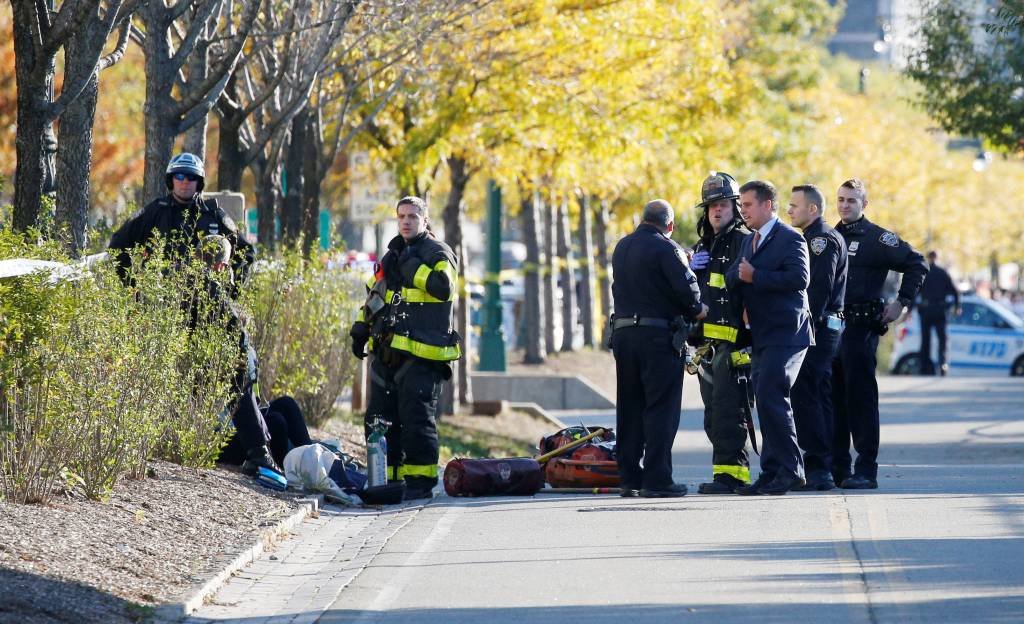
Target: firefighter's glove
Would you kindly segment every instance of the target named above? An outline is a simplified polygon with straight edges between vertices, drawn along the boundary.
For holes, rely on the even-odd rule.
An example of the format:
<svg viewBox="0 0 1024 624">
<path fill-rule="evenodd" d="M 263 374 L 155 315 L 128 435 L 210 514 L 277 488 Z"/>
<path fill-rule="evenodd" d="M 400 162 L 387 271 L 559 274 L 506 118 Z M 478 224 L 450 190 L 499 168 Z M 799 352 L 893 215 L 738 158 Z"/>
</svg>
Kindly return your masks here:
<svg viewBox="0 0 1024 624">
<path fill-rule="evenodd" d="M 400 261 L 399 269 L 404 285 L 408 287 L 415 287 L 414 280 L 417 272 L 423 264 L 422 260 L 416 255 L 411 253 L 407 255 L 403 253 L 403 257 Z"/>
<path fill-rule="evenodd" d="M 357 358 L 362 359 L 366 357 L 365 347 L 370 337 L 370 330 L 368 325 L 363 322 L 355 322 L 350 330 L 349 334 L 352 339 L 352 352 Z"/>
<path fill-rule="evenodd" d="M 700 270 L 704 269 L 708 266 L 710 259 L 710 255 L 708 251 L 701 250 L 693 254 L 690 260 L 690 268 L 694 270 Z"/>
</svg>

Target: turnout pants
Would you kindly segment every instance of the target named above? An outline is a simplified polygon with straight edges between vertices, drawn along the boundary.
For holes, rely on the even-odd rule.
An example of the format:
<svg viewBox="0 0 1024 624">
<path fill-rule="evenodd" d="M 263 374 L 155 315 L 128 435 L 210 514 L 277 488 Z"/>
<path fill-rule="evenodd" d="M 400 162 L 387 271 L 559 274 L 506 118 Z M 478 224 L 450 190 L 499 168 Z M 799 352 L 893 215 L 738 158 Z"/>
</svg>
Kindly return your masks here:
<svg viewBox="0 0 1024 624">
<path fill-rule="evenodd" d="M 391 423 L 386 433 L 387 445 L 388 477 L 392 480 L 404 480 L 414 487 L 433 487 L 438 481 L 439 446 L 436 419 L 439 398 L 442 390 L 445 363 L 431 361 L 409 356 L 392 368 L 385 365 L 375 356 L 369 366 L 371 382 L 370 394 L 365 419 L 365 433 L 369 436 L 370 424 L 379 417 Z"/>
<path fill-rule="evenodd" d="M 834 418 L 832 403 L 832 364 L 838 350 L 841 332 L 829 329 L 820 323 L 816 328 L 815 335 L 816 344 L 809 348 L 791 393 L 793 411 L 799 446 L 804 451 L 803 460 L 808 477 L 815 473 L 830 473 L 832 469 L 832 454 Z"/>
<path fill-rule="evenodd" d="M 616 363 L 617 398 L 616 405 L 616 443 L 619 471 L 623 488 L 662 489 L 673 484 L 671 450 L 679 426 L 683 380 L 683 359 L 672 347 L 670 330 L 661 328 L 640 326 L 617 329 L 613 335 L 613 352 Z"/>
<path fill-rule="evenodd" d="M 837 484 L 851 474 L 851 438 L 858 457 L 852 473 L 871 479 L 877 479 L 877 457 L 879 446 L 880 428 L 878 404 L 878 389 L 875 375 L 876 367 L 876 354 L 879 338 L 878 334 L 869 327 L 861 325 L 850 325 L 844 331 L 840 342 L 839 357 L 834 360 L 833 379 L 834 434 L 833 455 L 833 475 Z"/>
<path fill-rule="evenodd" d="M 746 450 L 747 431 L 746 427 L 747 389 L 737 381 L 731 361 L 734 345 L 724 342 L 718 342 L 710 366 L 702 366 L 697 376 L 704 405 L 704 429 L 713 447 L 712 475 L 725 474 L 744 482 L 750 482 L 749 460 Z"/>
</svg>

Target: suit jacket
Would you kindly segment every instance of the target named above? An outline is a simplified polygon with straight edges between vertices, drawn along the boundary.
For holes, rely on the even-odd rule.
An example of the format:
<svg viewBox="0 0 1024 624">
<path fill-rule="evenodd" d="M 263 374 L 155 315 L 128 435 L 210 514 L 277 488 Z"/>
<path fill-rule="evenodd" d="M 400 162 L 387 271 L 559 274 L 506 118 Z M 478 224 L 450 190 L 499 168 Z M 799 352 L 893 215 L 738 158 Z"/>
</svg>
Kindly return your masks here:
<svg viewBox="0 0 1024 624">
<path fill-rule="evenodd" d="M 807 347 L 813 344 L 813 332 L 807 293 L 810 278 L 808 249 L 803 235 L 780 219 L 760 242 L 755 253 L 750 254 L 754 235 L 749 235 L 744 239 L 740 255 L 726 273 L 726 285 L 734 294 L 733 299 L 747 310 L 754 348 L 773 346 Z M 755 269 L 752 283 L 743 282 L 738 276 L 739 262 L 746 257 Z"/>
</svg>

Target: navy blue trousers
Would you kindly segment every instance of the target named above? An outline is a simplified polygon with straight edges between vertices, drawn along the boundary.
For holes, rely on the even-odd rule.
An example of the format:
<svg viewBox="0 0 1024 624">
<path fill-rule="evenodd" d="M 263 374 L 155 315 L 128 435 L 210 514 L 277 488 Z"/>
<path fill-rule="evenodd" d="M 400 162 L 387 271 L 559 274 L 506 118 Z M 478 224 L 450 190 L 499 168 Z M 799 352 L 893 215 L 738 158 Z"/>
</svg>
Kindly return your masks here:
<svg viewBox="0 0 1024 624">
<path fill-rule="evenodd" d="M 618 467 L 623 488 L 662 489 L 672 484 L 672 446 L 679 426 L 683 381 L 683 358 L 672 348 L 670 330 L 652 327 L 629 327 L 616 330 L 613 336 L 613 352 L 616 363 L 617 398 L 616 405 L 616 444 Z"/>
<path fill-rule="evenodd" d="M 880 432 L 877 383 L 875 375 L 876 367 L 876 355 L 879 337 L 869 326 L 849 325 L 844 331 L 840 343 L 839 356 L 834 362 L 833 385 L 834 429 L 833 458 L 833 475 L 837 483 L 851 474 L 851 439 L 858 455 L 853 473 L 871 479 L 877 479 L 877 460 Z"/>
<path fill-rule="evenodd" d="M 803 460 L 807 474 L 831 472 L 832 464 L 833 426 L 832 387 L 832 364 L 838 350 L 841 332 L 829 329 L 820 323 L 815 330 L 816 345 L 809 347 L 791 394 L 792 405 L 799 446 L 804 451 Z"/>
<path fill-rule="evenodd" d="M 761 473 L 769 478 L 782 475 L 804 478 L 804 468 L 797 437 L 790 396 L 808 347 L 778 346 L 767 346 L 759 348 L 755 347 L 753 352 L 752 373 L 760 431 L 762 436 L 761 463 Z"/>
</svg>

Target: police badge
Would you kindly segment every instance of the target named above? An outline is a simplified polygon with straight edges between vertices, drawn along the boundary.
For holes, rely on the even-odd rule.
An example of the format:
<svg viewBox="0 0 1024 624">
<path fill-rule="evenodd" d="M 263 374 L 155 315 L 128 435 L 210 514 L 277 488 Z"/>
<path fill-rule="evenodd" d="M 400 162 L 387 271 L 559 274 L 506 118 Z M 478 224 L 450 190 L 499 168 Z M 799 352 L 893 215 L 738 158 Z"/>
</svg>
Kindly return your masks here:
<svg viewBox="0 0 1024 624">
<path fill-rule="evenodd" d="M 899 239 L 897 235 L 893 232 L 885 231 L 881 236 L 879 240 L 884 244 L 891 247 L 899 247 Z"/>
<path fill-rule="evenodd" d="M 827 245 L 827 241 L 825 237 L 817 237 L 812 240 L 810 246 L 810 250 L 816 255 L 820 255 L 825 249 Z"/>
</svg>

